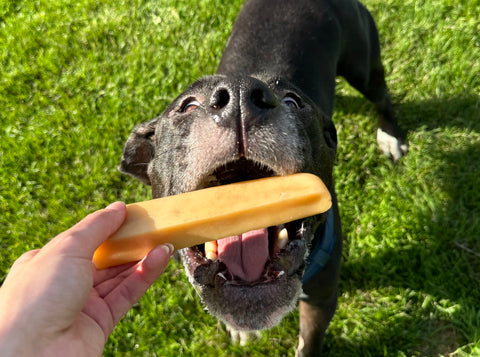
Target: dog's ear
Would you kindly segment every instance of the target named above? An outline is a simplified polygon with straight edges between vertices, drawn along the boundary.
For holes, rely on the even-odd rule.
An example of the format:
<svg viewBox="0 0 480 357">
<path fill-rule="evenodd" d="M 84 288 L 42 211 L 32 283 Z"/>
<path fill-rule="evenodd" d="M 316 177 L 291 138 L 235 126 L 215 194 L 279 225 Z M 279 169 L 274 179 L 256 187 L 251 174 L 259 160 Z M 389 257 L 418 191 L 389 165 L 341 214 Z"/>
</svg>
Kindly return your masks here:
<svg viewBox="0 0 480 357">
<path fill-rule="evenodd" d="M 120 165 L 118 168 L 120 172 L 131 175 L 149 186 L 150 182 L 147 172 L 149 162 L 153 159 L 155 151 L 155 129 L 158 118 L 141 124 L 135 127 L 126 142 Z"/>
</svg>

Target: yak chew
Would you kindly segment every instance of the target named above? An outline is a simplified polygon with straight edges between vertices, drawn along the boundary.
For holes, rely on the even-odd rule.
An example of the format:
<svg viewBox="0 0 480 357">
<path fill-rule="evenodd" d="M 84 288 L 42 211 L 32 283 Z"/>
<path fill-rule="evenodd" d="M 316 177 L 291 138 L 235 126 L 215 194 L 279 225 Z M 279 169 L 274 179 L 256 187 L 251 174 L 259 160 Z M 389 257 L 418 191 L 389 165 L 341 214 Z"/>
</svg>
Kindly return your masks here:
<svg viewBox="0 0 480 357">
<path fill-rule="evenodd" d="M 127 205 L 127 215 L 124 224 L 95 251 L 93 262 L 97 269 L 101 269 L 142 259 L 155 246 L 165 243 L 171 243 L 176 250 L 266 227 L 288 222 L 325 212 L 331 207 L 331 195 L 321 179 L 314 175 L 305 173 L 292 174 L 294 175 L 272 177 L 223 185 Z"/>
</svg>

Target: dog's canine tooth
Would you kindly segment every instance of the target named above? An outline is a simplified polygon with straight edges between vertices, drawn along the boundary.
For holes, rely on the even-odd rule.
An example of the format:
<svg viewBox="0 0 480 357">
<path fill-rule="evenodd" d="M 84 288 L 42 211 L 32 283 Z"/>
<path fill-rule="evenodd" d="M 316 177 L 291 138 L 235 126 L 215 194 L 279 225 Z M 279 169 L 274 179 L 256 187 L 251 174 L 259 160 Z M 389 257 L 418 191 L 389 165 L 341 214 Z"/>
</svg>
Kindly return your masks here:
<svg viewBox="0 0 480 357">
<path fill-rule="evenodd" d="M 227 279 L 223 273 L 219 272 L 218 274 L 217 272 L 217 276 L 218 276 L 225 280 L 226 282 Z"/>
<path fill-rule="evenodd" d="M 217 241 L 209 241 L 211 242 L 206 242 L 204 247 L 205 249 L 205 257 L 210 260 L 215 261 L 218 259 L 217 245 Z"/>
<path fill-rule="evenodd" d="M 286 228 L 282 228 L 278 233 L 277 240 L 277 245 L 279 249 L 284 249 L 288 242 L 288 232 Z"/>
</svg>

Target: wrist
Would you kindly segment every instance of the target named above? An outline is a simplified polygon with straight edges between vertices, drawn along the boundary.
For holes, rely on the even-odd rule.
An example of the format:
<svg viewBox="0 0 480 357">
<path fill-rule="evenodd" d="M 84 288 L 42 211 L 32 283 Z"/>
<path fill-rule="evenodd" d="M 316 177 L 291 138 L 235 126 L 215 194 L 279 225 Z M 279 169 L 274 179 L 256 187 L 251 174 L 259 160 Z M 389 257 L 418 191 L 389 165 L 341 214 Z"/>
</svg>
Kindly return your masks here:
<svg viewBox="0 0 480 357">
<path fill-rule="evenodd" d="M 10 310 L 4 308 L 4 306 L 8 306 L 10 304 L 0 303 L 3 311 L 0 311 L 0 353 L 2 357 L 27 356 L 35 355 L 34 351 L 31 350 L 34 345 L 32 342 L 36 340 L 31 335 L 32 332 L 30 328 L 31 322 L 20 314 L 15 313 L 15 309 L 10 305 Z"/>
<path fill-rule="evenodd" d="M 3 322 L 0 326 L 0 348 L 2 357 L 6 357 L 27 356 L 31 355 L 29 349 L 32 343 L 29 343 L 25 333 L 22 329 L 14 328 L 11 326 L 6 326 Z"/>
</svg>

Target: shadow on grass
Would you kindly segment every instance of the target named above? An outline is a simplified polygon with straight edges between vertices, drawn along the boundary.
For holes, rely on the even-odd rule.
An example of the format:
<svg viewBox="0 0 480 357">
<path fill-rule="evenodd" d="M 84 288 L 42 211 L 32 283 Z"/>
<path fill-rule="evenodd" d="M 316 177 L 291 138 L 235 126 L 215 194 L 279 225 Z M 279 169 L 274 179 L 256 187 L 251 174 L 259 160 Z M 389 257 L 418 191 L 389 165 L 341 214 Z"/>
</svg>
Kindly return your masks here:
<svg viewBox="0 0 480 357">
<path fill-rule="evenodd" d="M 413 130 L 423 127 L 430 131 L 439 128 L 452 127 L 475 130 L 480 130 L 480 96 L 472 94 L 466 93 L 458 96 L 443 98 L 439 97 L 417 102 L 398 102 L 394 99 L 394 107 L 400 126 L 406 131 Z M 336 108 L 341 108 L 344 113 L 349 114 L 367 113 L 373 106 L 359 94 L 359 96 L 337 96 L 335 104 Z"/>
<path fill-rule="evenodd" d="M 399 351 L 412 355 L 436 356 L 440 354 L 446 355 L 471 342 L 480 326 L 480 314 L 478 307 L 480 296 L 480 242 L 477 237 L 480 230 L 480 195 L 478 186 L 480 174 L 480 146 L 477 141 L 462 146 L 444 147 L 445 142 L 431 143 L 423 159 L 433 163 L 426 165 L 439 188 L 448 198 L 444 200 L 434 200 L 434 206 L 429 209 L 414 208 L 412 219 L 418 222 L 417 227 L 423 227 L 422 231 L 409 232 L 415 237 L 426 237 L 427 239 L 402 247 L 384 250 L 374 256 L 367 254 L 358 259 L 345 259 L 342 268 L 341 291 L 351 293 L 387 288 L 409 290 L 422 293 L 412 297 L 412 311 L 400 316 L 393 316 L 391 323 L 383 324 L 383 330 L 377 331 L 360 346 L 358 355 L 379 355 L 379 341 L 392 341 L 387 343 L 393 349 L 385 355 L 398 355 Z M 466 94 L 451 98 L 438 98 L 416 103 L 404 103 L 395 105 L 400 126 L 410 132 L 420 129 L 429 131 L 454 129 L 451 138 L 458 136 L 468 136 L 469 132 L 480 132 L 480 96 Z M 370 110 L 362 97 L 338 97 L 337 104 L 345 113 L 359 113 Z M 425 301 L 414 301 L 423 295 Z"/>
</svg>

